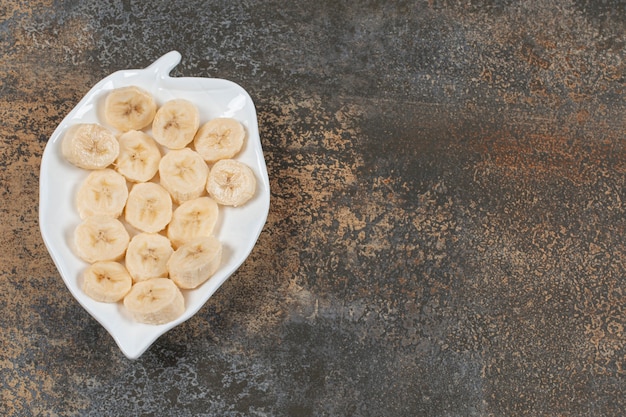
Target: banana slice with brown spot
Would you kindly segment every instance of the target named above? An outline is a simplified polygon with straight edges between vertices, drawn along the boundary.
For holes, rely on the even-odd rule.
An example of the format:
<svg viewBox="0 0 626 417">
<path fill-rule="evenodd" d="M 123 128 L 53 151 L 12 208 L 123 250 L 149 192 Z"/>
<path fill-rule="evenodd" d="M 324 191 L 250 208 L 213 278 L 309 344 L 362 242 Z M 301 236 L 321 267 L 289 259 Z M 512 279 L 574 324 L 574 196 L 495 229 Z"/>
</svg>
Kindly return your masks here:
<svg viewBox="0 0 626 417">
<path fill-rule="evenodd" d="M 104 116 L 107 122 L 115 128 L 123 132 L 131 130 L 140 130 L 149 126 L 152 122 L 156 113 L 157 107 L 155 100 L 149 92 L 137 86 L 129 86 L 115 89 L 109 92 L 106 97 L 104 105 Z"/>
<path fill-rule="evenodd" d="M 159 166 L 159 172 L 160 184 L 169 191 L 174 201 L 179 204 L 185 201 L 199 197 L 202 195 L 205 189 L 209 169 L 206 163 L 198 153 L 188 148 L 177 150 L 172 150 L 166 153 L 161 160 Z"/>
<path fill-rule="evenodd" d="M 193 142 L 195 150 L 209 163 L 224 159 L 232 158 L 238 154 L 243 146 L 246 134 L 244 127 L 240 122 L 232 118 L 216 118 L 202 125 L 196 134 Z"/>
<path fill-rule="evenodd" d="M 83 290 L 88 296 L 97 301 L 111 303 L 117 302 L 123 299 L 130 290 L 132 285 L 132 279 L 126 268 L 118 262 L 108 261 L 102 261 L 89 265 L 85 270 L 83 274 Z"/>
<path fill-rule="evenodd" d="M 218 205 L 214 200 L 209 197 L 204 196 L 184 202 L 173 211 L 172 219 L 167 228 L 167 236 L 175 249 L 183 244 L 197 237 L 208 236 L 212 234 L 218 219 L 219 210 Z"/>
<path fill-rule="evenodd" d="M 144 132 L 135 130 L 131 130 L 120 135 L 118 139 L 120 147 L 119 154 L 115 162 L 115 169 L 126 178 L 129 182 L 146 182 L 152 179 L 156 175 L 161 157 L 161 152 L 157 144 L 149 135 Z"/>
<path fill-rule="evenodd" d="M 206 188 L 210 196 L 219 204 L 236 207 L 243 205 L 253 197 L 256 191 L 256 178 L 251 168 L 245 164 L 239 161 L 231 159 L 225 159 L 217 162 L 211 167 L 208 177 Z"/>
<path fill-rule="evenodd" d="M 194 103 L 184 99 L 174 99 L 167 102 L 159 108 L 154 118 L 152 125 L 152 133 L 156 141 L 162 145 L 170 149 L 182 149 L 192 142 L 199 126 L 199 113 L 197 108 Z"/>
<path fill-rule="evenodd" d="M 96 215 L 100 215 L 115 218 L 119 217 L 122 213 L 124 209 L 128 195 L 128 188 L 124 177 L 111 169 L 93 170 L 82 183 L 76 195 L 76 207 L 79 213 L 81 219 Z"/>
<path fill-rule="evenodd" d="M 168 278 L 155 278 L 142 281 L 134 284 L 129 292 L 124 298 L 124 305 L 131 315 L 137 322 L 154 325 L 164 324 L 173 321 L 182 315 L 185 310 L 185 300 L 180 290 L 173 281 Z"/>
<path fill-rule="evenodd" d="M 149 233 L 155 233 L 164 229 L 171 220 L 173 210 L 172 201 L 169 192 L 164 188 L 158 184 L 151 182 L 134 184 L 129 193 L 125 210 L 124 217 L 127 223 L 141 231 Z"/>
<path fill-rule="evenodd" d="M 124 255 L 130 239 L 129 235 L 125 227 L 119 220 L 105 216 L 91 216 L 83 220 L 76 228 L 74 232 L 74 244 L 76 253 L 80 258 L 89 263 L 93 263 L 99 261 L 112 261 L 121 259 Z"/>
<path fill-rule="evenodd" d="M 207 236 L 193 239 L 181 246 L 173 253 L 168 262 L 168 269 L 170 278 L 174 281 L 179 288 L 186 289 L 192 289 L 197 287 L 208 280 L 218 269 L 221 263 L 222 253 L 222 244 L 215 236 Z"/>
<path fill-rule="evenodd" d="M 134 282 L 144 281 L 148 279 L 168 276 L 167 263 L 173 251 L 172 245 L 167 237 L 157 233 L 139 233 L 132 238 L 126 251 L 125 262 L 126 267 L 132 277 Z"/>
<path fill-rule="evenodd" d="M 97 169 L 104 169 L 113 163 L 119 154 L 119 144 L 113 133 L 99 124 L 89 123 L 80 123 L 72 126 L 67 130 L 63 136 L 61 147 L 62 154 L 67 161 L 80 168 L 92 170 Z"/>
</svg>

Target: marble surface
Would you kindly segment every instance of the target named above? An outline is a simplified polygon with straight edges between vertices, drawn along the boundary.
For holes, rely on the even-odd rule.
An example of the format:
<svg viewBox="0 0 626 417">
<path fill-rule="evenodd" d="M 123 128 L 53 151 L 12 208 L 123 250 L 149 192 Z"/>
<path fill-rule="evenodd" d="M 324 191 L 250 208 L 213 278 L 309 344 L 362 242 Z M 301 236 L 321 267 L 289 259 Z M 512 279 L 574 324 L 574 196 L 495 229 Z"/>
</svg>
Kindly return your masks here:
<svg viewBox="0 0 626 417">
<path fill-rule="evenodd" d="M 152 1 L 7 1 L 0 4 L 0 212 L 0 414 L 16 416 L 132 415 L 215 416 L 619 416 L 626 407 L 626 283 L 625 252 L 626 121 L 626 11 L 622 2 L 578 0 L 468 1 Z M 45 144 L 58 123 L 96 82 L 118 69 L 144 67 L 172 49 L 184 56 L 173 75 L 227 78 L 243 86 L 255 101 L 272 190 L 269 219 L 250 257 L 192 319 L 164 335 L 137 361 L 125 359 L 108 333 L 71 298 L 41 240 L 38 221 L 39 164 Z"/>
</svg>

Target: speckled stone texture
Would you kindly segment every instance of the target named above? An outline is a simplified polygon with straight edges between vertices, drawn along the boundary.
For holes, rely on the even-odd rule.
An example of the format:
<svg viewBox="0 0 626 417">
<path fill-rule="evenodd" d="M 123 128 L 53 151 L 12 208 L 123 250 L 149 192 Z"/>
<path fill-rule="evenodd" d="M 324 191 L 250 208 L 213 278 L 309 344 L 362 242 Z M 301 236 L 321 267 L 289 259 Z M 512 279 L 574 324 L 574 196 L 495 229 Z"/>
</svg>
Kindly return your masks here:
<svg viewBox="0 0 626 417">
<path fill-rule="evenodd" d="M 29 1 L 4 0 L 0 6 L 0 210 L 0 415 L 36 416 L 621 416 L 626 408 L 626 296 L 624 191 L 626 187 L 626 12 L 623 2 L 582 0 L 362 1 Z M 107 332 L 79 306 L 66 289 L 40 238 L 37 209 L 40 158 L 47 140 L 59 122 L 97 81 L 118 69 L 143 68 L 171 49 L 184 56 L 173 75 L 227 78 L 243 86 L 255 100 L 271 185 L 271 208 L 267 224 L 251 256 L 194 318 L 164 335 L 137 361 L 125 359 Z"/>
</svg>

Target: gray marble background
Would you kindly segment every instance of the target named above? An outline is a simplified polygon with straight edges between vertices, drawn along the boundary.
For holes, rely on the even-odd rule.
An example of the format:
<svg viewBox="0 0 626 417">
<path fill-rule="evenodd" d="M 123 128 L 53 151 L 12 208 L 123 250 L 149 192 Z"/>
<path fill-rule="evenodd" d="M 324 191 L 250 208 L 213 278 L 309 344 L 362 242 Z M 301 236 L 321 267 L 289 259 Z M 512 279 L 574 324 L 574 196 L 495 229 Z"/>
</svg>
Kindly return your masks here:
<svg viewBox="0 0 626 417">
<path fill-rule="evenodd" d="M 578 0 L 470 1 L 44 1 L 8 1 L 0 5 L 0 320 L 0 415 L 22 416 L 620 416 L 626 406 L 626 283 L 624 256 L 626 157 L 625 125 L 625 12 L 623 2 Z M 107 332 L 79 306 L 66 289 L 41 240 L 38 222 L 39 163 L 45 144 L 58 123 L 96 82 L 118 69 L 143 68 L 171 49 L 184 57 L 172 75 L 225 78 L 242 85 L 255 101 L 272 190 L 269 219 L 250 257 L 193 318 L 164 335 L 137 361 L 125 359 Z"/>
</svg>

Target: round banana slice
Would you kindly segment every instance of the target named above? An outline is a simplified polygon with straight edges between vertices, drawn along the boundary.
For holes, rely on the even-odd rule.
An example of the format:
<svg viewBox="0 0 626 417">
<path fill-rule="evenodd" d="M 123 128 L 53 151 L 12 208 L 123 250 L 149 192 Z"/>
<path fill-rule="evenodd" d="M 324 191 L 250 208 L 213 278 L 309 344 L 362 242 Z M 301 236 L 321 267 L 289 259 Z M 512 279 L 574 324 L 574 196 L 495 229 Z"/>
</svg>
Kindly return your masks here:
<svg viewBox="0 0 626 417">
<path fill-rule="evenodd" d="M 124 255 L 128 245 L 130 237 L 125 227 L 119 220 L 105 216 L 92 216 L 83 220 L 76 228 L 74 232 L 74 242 L 76 254 L 82 259 L 90 264 L 99 261 L 112 261 L 121 259 Z"/>
<path fill-rule="evenodd" d="M 182 149 L 192 142 L 199 126 L 199 113 L 197 107 L 190 101 L 183 99 L 175 99 L 167 102 L 159 108 L 154 118 L 152 125 L 152 133 L 156 141 L 162 145 L 170 149 Z"/>
<path fill-rule="evenodd" d="M 171 197 L 167 190 L 158 184 L 151 182 L 134 184 L 129 193 L 125 210 L 125 220 L 132 226 L 141 231 L 149 233 L 155 233 L 164 229 L 171 220 L 173 210 Z"/>
<path fill-rule="evenodd" d="M 171 150 L 164 155 L 159 164 L 159 170 L 160 184 L 169 191 L 174 201 L 179 204 L 188 200 L 199 197 L 203 194 L 206 184 L 209 169 L 206 163 L 198 153 L 188 148 L 177 150 Z"/>
<path fill-rule="evenodd" d="M 134 284 L 129 293 L 125 296 L 123 304 L 132 316 L 137 322 L 154 325 L 164 324 L 173 321 L 182 315 L 185 310 L 185 303 L 184 298 L 180 290 L 173 281 L 167 278 L 155 278 L 143 281 Z"/>
<path fill-rule="evenodd" d="M 218 205 L 212 198 L 206 196 L 190 200 L 183 203 L 173 211 L 172 219 L 167 228 L 167 237 L 175 248 L 197 237 L 205 236 L 209 236 L 213 231 L 217 221 L 219 212 Z"/>
<path fill-rule="evenodd" d="M 217 118 L 211 120 L 200 127 L 194 138 L 194 147 L 199 154 L 209 163 L 224 159 L 233 158 L 242 148 L 245 137 L 245 130 L 243 125 L 238 121 L 232 118 Z"/>
<path fill-rule="evenodd" d="M 245 164 L 239 161 L 231 159 L 224 159 L 215 163 L 209 172 L 206 189 L 210 196 L 219 204 L 236 207 L 244 204 L 254 196 L 256 189 L 256 179 L 252 169 Z"/>
<path fill-rule="evenodd" d="M 147 134 L 141 131 L 131 130 L 120 135 L 118 139 L 120 147 L 119 154 L 115 162 L 115 169 L 127 179 L 132 182 L 146 182 L 152 179 L 157 172 L 161 156 L 161 152 L 155 141 Z"/>
<path fill-rule="evenodd" d="M 222 250 L 221 242 L 215 236 L 207 236 L 193 239 L 181 246 L 173 253 L 168 262 L 168 269 L 170 278 L 174 281 L 179 288 L 186 289 L 192 289 L 197 287 L 209 279 L 217 270 L 221 264 Z"/>
<path fill-rule="evenodd" d="M 155 101 L 151 94 L 145 90 L 135 86 L 129 86 L 115 89 L 108 93 L 104 105 L 104 116 L 106 121 L 115 128 L 123 132 L 131 130 L 140 130 L 148 126 L 152 123 L 156 112 L 157 106 Z"/>
<path fill-rule="evenodd" d="M 139 233 L 132 238 L 129 244 L 126 252 L 125 263 L 126 267 L 134 282 L 144 281 L 148 279 L 168 276 L 167 263 L 173 251 L 172 245 L 167 237 L 157 233 Z"/>
<path fill-rule="evenodd" d="M 128 195 L 128 188 L 124 177 L 111 169 L 93 170 L 82 183 L 76 195 L 76 206 L 81 219 L 96 215 L 106 216 L 116 218 L 122 214 Z"/>
<path fill-rule="evenodd" d="M 63 136 L 61 148 L 63 157 L 75 166 L 85 169 L 104 169 L 114 162 L 118 155 L 119 151 L 119 144 L 113 133 L 98 124 L 92 123 L 79 123 L 70 127 Z"/>
<path fill-rule="evenodd" d="M 118 262 L 106 261 L 92 264 L 86 268 L 83 274 L 83 290 L 88 296 L 97 301 L 112 303 L 122 300 L 130 290 L 132 285 L 132 278 L 124 266 Z"/>
</svg>

